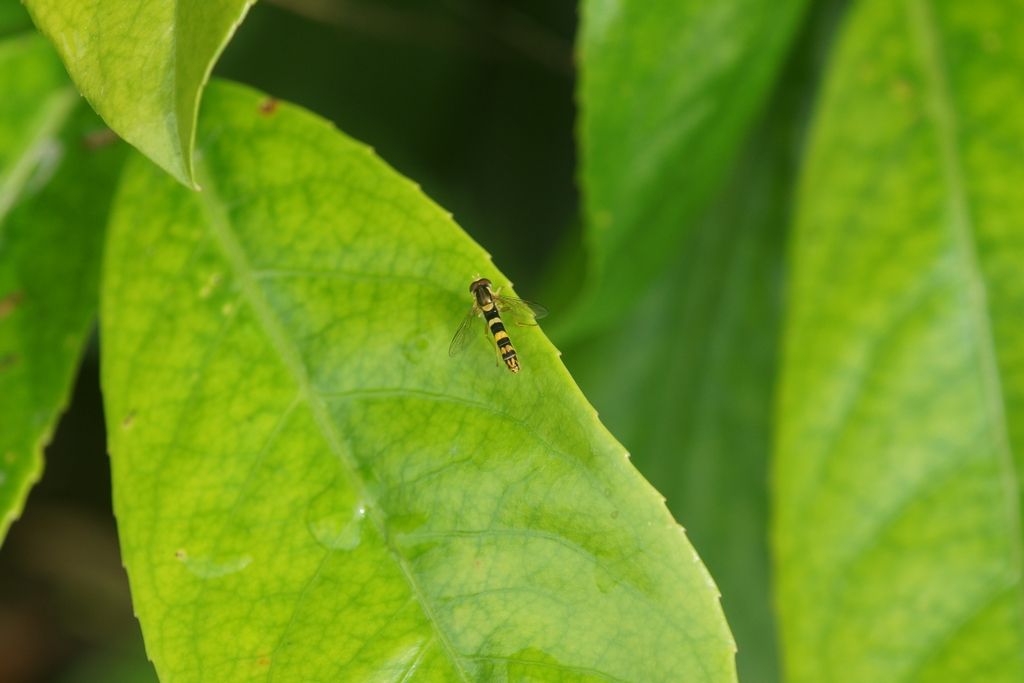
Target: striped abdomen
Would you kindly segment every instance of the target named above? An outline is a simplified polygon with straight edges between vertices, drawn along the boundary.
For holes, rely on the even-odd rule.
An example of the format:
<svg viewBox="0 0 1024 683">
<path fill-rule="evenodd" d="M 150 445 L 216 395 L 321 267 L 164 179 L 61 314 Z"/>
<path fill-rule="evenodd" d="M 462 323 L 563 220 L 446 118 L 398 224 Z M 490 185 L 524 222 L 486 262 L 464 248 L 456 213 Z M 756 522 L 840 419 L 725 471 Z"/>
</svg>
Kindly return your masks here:
<svg viewBox="0 0 1024 683">
<path fill-rule="evenodd" d="M 499 352 L 508 369 L 515 374 L 520 368 L 515 349 L 506 331 L 493 300 L 482 305 L 482 310 L 489 330 L 493 336 Z"/>
</svg>

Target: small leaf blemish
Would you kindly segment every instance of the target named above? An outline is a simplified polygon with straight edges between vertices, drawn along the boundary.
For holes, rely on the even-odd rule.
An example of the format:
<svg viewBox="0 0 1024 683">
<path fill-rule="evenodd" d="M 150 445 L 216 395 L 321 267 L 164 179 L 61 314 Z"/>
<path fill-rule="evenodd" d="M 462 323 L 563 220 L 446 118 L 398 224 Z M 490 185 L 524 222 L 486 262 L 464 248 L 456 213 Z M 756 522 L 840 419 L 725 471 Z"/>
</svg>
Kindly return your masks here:
<svg viewBox="0 0 1024 683">
<path fill-rule="evenodd" d="M 209 298 L 212 293 L 222 279 L 222 275 L 216 272 L 211 274 L 201 289 L 199 293 L 200 298 L 205 299 Z"/>
<path fill-rule="evenodd" d="M 0 298 L 0 320 L 1 320 L 9 316 L 18 306 L 24 300 L 24 294 L 20 291 L 14 291 Z"/>
<path fill-rule="evenodd" d="M 267 98 L 259 105 L 259 113 L 265 116 L 270 116 L 277 112 L 279 104 L 278 100 L 274 98 Z"/>
<path fill-rule="evenodd" d="M 112 130 L 108 128 L 104 128 L 86 134 L 82 139 L 82 143 L 87 150 L 94 151 L 111 145 L 115 143 L 119 140 L 119 136 Z"/>
</svg>

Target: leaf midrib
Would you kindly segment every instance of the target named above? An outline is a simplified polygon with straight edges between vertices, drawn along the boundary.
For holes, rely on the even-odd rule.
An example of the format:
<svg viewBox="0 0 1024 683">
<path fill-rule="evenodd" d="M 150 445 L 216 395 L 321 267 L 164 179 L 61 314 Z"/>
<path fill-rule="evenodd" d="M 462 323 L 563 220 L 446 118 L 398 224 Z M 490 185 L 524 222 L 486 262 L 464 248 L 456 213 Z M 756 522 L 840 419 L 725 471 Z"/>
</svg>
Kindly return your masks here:
<svg viewBox="0 0 1024 683">
<path fill-rule="evenodd" d="M 209 228 L 226 260 L 236 276 L 239 288 L 269 340 L 296 383 L 301 400 L 308 405 L 321 434 L 332 454 L 338 459 L 357 488 L 366 508 L 366 516 L 376 527 L 382 539 L 390 538 L 387 529 L 386 516 L 361 475 L 333 422 L 325 403 L 313 387 L 301 355 L 257 283 L 246 252 L 236 237 L 223 203 L 216 191 L 216 187 L 204 164 L 196 163 L 196 177 L 203 189 L 197 193 Z M 385 540 L 385 544 L 404 576 L 423 613 L 434 632 L 434 636 L 445 650 L 453 666 L 464 683 L 470 683 L 472 679 L 462 664 L 461 659 L 438 620 L 419 583 L 408 560 L 390 543 Z"/>
<path fill-rule="evenodd" d="M 958 143 L 958 125 L 954 102 L 946 76 L 940 36 L 932 10 L 925 0 L 908 0 L 907 12 L 915 46 L 926 81 L 928 107 L 932 116 L 949 193 L 950 227 L 964 275 L 968 314 L 971 318 L 971 329 L 976 331 L 976 344 L 983 388 L 1006 492 L 1005 514 L 1009 517 L 1011 559 L 1018 585 L 1018 618 L 1024 624 L 1024 587 L 1020 581 L 1024 558 L 1024 538 L 1021 534 L 1020 503 L 1018 496 L 1018 477 L 1008 430 L 1005 404 L 1006 398 L 1000 376 L 992 322 L 987 300 L 985 279 L 978 254 L 967 189 L 962 168 L 963 162 Z"/>
</svg>

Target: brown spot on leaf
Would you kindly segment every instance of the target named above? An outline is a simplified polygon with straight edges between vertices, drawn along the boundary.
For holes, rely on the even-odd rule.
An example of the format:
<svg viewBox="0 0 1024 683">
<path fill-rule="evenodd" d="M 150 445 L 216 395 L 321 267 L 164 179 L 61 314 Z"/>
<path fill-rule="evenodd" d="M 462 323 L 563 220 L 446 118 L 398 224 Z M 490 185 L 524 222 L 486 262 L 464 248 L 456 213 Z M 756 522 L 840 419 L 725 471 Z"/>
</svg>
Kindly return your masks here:
<svg viewBox="0 0 1024 683">
<path fill-rule="evenodd" d="M 122 420 L 121 425 L 123 429 L 128 429 L 132 427 L 134 423 L 136 412 L 133 410 L 128 413 Z"/>
<path fill-rule="evenodd" d="M 258 665 L 262 667 L 266 667 L 270 665 L 271 661 L 270 657 L 265 656 L 261 656 L 257 661 Z"/>
<path fill-rule="evenodd" d="M 273 98 L 267 98 L 260 104 L 259 111 L 263 116 L 270 116 L 275 113 L 279 105 L 278 99 Z"/>
<path fill-rule="evenodd" d="M 4 371 L 8 369 L 16 364 L 18 360 L 18 356 L 12 353 L 0 356 L 0 371 Z"/>
<path fill-rule="evenodd" d="M 88 133 L 83 137 L 82 142 L 86 149 L 93 151 L 112 145 L 119 140 L 118 135 L 112 130 L 108 128 L 104 128 Z"/>
<path fill-rule="evenodd" d="M 24 294 L 20 291 L 14 291 L 0 298 L 0 321 L 11 314 L 24 299 Z"/>
</svg>

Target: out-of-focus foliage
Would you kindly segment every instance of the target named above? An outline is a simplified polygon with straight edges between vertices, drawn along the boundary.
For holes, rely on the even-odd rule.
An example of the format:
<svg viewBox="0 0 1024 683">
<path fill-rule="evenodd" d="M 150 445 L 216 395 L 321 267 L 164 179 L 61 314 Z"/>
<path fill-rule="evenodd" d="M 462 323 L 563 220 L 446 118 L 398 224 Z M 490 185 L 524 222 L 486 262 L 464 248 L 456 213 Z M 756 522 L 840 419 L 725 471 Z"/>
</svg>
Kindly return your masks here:
<svg viewBox="0 0 1024 683">
<path fill-rule="evenodd" d="M 602 327 L 636 307 L 638 299 L 660 275 L 717 191 L 753 120 L 766 101 L 772 83 L 801 18 L 806 1 L 800 0 L 766 3 L 759 0 L 652 0 L 645 2 L 621 2 L 617 0 L 585 0 L 581 3 L 579 107 L 580 177 L 584 199 L 589 271 L 567 336 Z"/>
<path fill-rule="evenodd" d="M 723 593 L 723 605 L 739 646 L 738 657 L 740 680 L 770 681 L 778 676 L 769 575 L 767 471 L 773 431 L 776 355 L 781 313 L 785 239 L 791 211 L 791 189 L 802 151 L 802 141 L 826 46 L 843 4 L 832 2 L 818 4 L 805 23 L 770 106 L 753 130 L 721 194 L 680 249 L 676 261 L 616 331 L 565 348 L 572 369 L 586 394 L 600 407 L 602 418 L 629 447 L 635 463 L 665 496 L 678 518 L 683 520 Z"/>
<path fill-rule="evenodd" d="M 21 510 L 29 489 L 42 472 L 42 452 L 64 407 L 95 311 L 99 262 L 107 208 L 121 154 L 118 145 L 90 143 L 102 128 L 97 118 L 80 105 L 53 50 L 41 36 L 25 31 L 0 40 L 0 201 L 0 464 L 0 545 L 8 527 Z M 0 19 L 9 25 L 19 25 L 15 13 Z"/>
<path fill-rule="evenodd" d="M 852 9 L 829 74 L 803 174 L 794 239 L 774 487 L 779 604 L 788 681 L 926 680 L 931 681 L 1019 681 L 1024 679 L 1024 643 L 1020 468 L 1024 465 L 1024 380 L 1020 371 L 1024 346 L 1024 137 L 1024 46 L 1019 33 L 1024 2 L 864 1 Z"/>
</svg>

